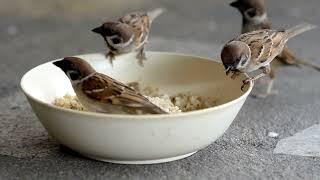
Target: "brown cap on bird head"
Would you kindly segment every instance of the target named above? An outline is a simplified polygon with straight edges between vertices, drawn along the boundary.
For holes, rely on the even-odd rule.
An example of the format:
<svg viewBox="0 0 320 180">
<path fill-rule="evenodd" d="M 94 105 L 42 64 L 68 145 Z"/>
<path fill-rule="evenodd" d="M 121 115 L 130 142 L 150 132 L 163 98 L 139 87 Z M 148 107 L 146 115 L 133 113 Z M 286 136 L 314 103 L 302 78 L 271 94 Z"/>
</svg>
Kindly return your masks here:
<svg viewBox="0 0 320 180">
<path fill-rule="evenodd" d="M 226 70 L 226 74 L 228 75 L 231 71 L 235 71 L 239 70 L 237 68 L 239 64 L 239 63 L 246 62 L 250 56 L 250 50 L 246 44 L 242 42 L 238 41 L 232 41 L 224 46 L 221 52 L 221 59 Z"/>
<path fill-rule="evenodd" d="M 132 37 L 133 33 L 132 29 L 129 25 L 122 23 L 118 22 L 114 22 L 110 21 L 112 22 L 107 22 L 100 26 L 96 28 L 92 29 L 92 31 L 98 34 L 99 34 L 105 38 L 105 37 L 109 37 L 117 35 L 123 39 L 123 42 L 127 42 Z"/>
<path fill-rule="evenodd" d="M 265 0 L 237 0 L 231 3 L 230 2 L 230 6 L 237 8 L 240 12 L 244 12 L 250 9 L 254 9 L 256 11 L 257 15 L 262 15 L 266 10 L 265 4 Z"/>
<path fill-rule="evenodd" d="M 76 57 L 65 57 L 65 58 L 59 61 L 57 61 L 53 62 L 54 65 L 58 67 L 68 75 L 68 72 L 74 72 L 78 73 L 79 78 L 83 78 L 95 72 L 96 72 L 91 65 L 84 60 L 80 58 Z"/>
</svg>

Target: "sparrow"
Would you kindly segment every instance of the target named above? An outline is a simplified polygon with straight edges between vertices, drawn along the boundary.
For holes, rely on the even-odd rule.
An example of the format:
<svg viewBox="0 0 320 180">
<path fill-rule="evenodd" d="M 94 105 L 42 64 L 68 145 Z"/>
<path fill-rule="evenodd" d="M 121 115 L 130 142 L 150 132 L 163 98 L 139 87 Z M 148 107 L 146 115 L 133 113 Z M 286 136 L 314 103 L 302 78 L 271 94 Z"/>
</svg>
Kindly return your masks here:
<svg viewBox="0 0 320 180">
<path fill-rule="evenodd" d="M 84 60 L 76 57 L 67 57 L 61 60 L 53 62 L 54 65 L 58 67 L 66 74 L 69 79 L 76 94 L 81 104 L 87 109 L 91 111 L 98 112 L 118 114 L 168 114 L 166 112 L 157 106 L 152 103 L 145 97 L 133 89 L 122 83 L 106 75 L 96 72 L 91 65 Z"/>
<path fill-rule="evenodd" d="M 267 29 L 272 29 L 272 24 L 268 18 L 266 7 L 265 0 L 237 0 L 229 4 L 233 7 L 239 10 L 242 15 L 242 26 L 241 33 L 245 33 L 258 30 Z M 296 58 L 292 50 L 285 46 L 283 50 L 276 58 L 271 64 L 272 68 L 270 74 L 269 73 L 270 80 L 267 86 L 267 90 L 265 94 L 258 95 L 258 97 L 265 97 L 272 93 L 272 89 L 275 77 L 275 70 L 284 66 L 291 65 L 298 66 L 303 65 L 308 66 L 320 71 L 320 67 L 302 59 Z"/>
<path fill-rule="evenodd" d="M 267 15 L 265 1 L 263 0 L 237 0 L 233 2 L 229 5 L 239 10 L 242 15 L 242 26 L 241 33 L 244 33 L 257 30 L 266 29 L 271 29 L 271 23 L 269 20 Z"/>
<path fill-rule="evenodd" d="M 226 76 L 231 72 L 233 72 L 232 78 L 234 78 L 241 73 L 249 73 L 256 70 L 261 69 L 263 72 L 251 78 L 244 80 L 241 89 L 243 89 L 247 84 L 260 78 L 268 74 L 269 76 L 271 71 L 270 64 L 274 58 L 280 54 L 283 50 L 288 40 L 306 31 L 311 30 L 318 26 L 304 23 L 286 30 L 274 30 L 268 29 L 253 31 L 246 33 L 240 35 L 230 41 L 226 43 L 221 52 L 221 58 L 224 66 L 226 70 Z"/>
<path fill-rule="evenodd" d="M 158 8 L 148 12 L 134 12 L 126 15 L 122 17 L 115 21 L 109 21 L 104 23 L 100 26 L 92 29 L 92 31 L 102 36 L 109 50 L 106 56 L 110 59 L 112 65 L 116 55 L 125 54 L 131 52 L 138 51 L 137 57 L 139 65 L 143 66 L 143 61 L 147 59 L 144 50 L 145 46 L 147 42 L 150 31 L 151 25 L 155 18 L 164 12 L 164 9 Z"/>
</svg>

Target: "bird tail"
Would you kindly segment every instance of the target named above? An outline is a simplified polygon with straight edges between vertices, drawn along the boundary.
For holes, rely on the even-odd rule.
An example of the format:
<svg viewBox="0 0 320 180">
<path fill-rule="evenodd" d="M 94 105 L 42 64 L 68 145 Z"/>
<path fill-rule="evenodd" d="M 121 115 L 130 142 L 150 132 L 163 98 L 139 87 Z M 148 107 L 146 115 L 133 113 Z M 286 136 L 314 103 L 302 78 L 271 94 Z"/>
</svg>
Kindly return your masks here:
<svg viewBox="0 0 320 180">
<path fill-rule="evenodd" d="M 291 38 L 304 32 L 307 31 L 317 28 L 317 26 L 312 24 L 304 23 L 303 23 L 286 30 L 286 31 L 288 35 L 288 38 Z"/>
<path fill-rule="evenodd" d="M 277 60 L 278 60 L 282 63 L 286 65 L 293 65 L 299 67 L 302 65 L 305 66 L 312 68 L 320 72 L 320 65 L 318 65 L 314 63 L 310 60 L 309 60 L 298 58 L 295 56 L 291 49 L 290 49 L 286 46 L 283 50 L 281 54 L 277 56 Z"/>
<path fill-rule="evenodd" d="M 167 10 L 163 8 L 157 8 L 155 9 L 154 9 L 150 11 L 147 13 L 151 21 L 152 21 L 164 12 Z"/>
<path fill-rule="evenodd" d="M 314 69 L 320 72 L 320 66 L 313 63 L 311 61 L 297 58 L 295 59 L 297 63 L 297 65 L 303 65 Z"/>
</svg>

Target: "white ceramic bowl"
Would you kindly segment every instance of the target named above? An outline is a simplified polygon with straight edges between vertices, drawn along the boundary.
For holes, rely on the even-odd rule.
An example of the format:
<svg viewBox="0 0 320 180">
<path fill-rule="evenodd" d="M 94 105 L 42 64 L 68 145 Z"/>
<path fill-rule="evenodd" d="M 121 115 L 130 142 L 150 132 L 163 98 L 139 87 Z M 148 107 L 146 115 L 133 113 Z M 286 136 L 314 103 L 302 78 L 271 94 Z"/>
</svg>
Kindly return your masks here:
<svg viewBox="0 0 320 180">
<path fill-rule="evenodd" d="M 138 66 L 134 53 L 116 57 L 113 69 L 102 54 L 88 54 L 79 56 L 89 62 L 97 71 L 108 75 L 123 82 L 139 81 L 144 84 L 159 87 L 161 91 L 170 94 L 181 92 L 191 92 L 199 95 L 215 97 L 218 105 L 211 108 L 191 112 L 166 115 L 125 115 L 84 112 L 60 108 L 52 105 L 53 100 L 68 93 L 74 94 L 70 82 L 61 70 L 53 65 L 52 62 L 45 63 L 34 68 L 25 74 L 21 81 L 21 87 L 38 118 L 51 135 L 60 143 L 87 157 L 108 162 L 131 164 L 146 164 L 166 162 L 183 158 L 189 156 L 212 143 L 223 134 L 233 121 L 252 89 L 252 83 L 244 93 L 239 89 L 245 76 L 234 80 L 227 77 L 221 64 L 208 59 L 186 55 L 160 52 L 147 52 L 147 59 L 144 68 Z"/>
</svg>

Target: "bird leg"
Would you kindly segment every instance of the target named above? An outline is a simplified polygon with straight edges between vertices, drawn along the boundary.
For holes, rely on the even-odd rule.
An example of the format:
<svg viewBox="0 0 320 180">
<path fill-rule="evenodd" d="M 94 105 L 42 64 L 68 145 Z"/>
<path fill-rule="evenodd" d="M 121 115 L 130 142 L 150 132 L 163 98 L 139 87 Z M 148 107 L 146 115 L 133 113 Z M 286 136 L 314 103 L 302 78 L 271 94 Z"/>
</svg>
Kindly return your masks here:
<svg viewBox="0 0 320 180">
<path fill-rule="evenodd" d="M 272 69 L 269 74 L 270 80 L 267 87 L 266 95 L 268 95 L 272 93 L 273 84 L 275 79 L 275 73 Z"/>
<path fill-rule="evenodd" d="M 243 81 L 243 85 L 241 87 L 242 92 L 244 88 L 248 85 L 249 85 L 249 83 L 258 79 L 265 76 L 265 75 L 270 74 L 271 69 L 270 66 L 270 65 L 267 66 L 259 68 L 262 69 L 262 73 L 259 74 L 253 77 L 246 79 Z"/>
<path fill-rule="evenodd" d="M 147 60 L 146 55 L 144 51 L 144 46 L 142 46 L 139 50 L 139 51 L 136 57 L 138 60 L 139 65 L 142 67 L 144 66 L 143 63 L 144 60 L 145 62 L 146 58 Z"/>
<path fill-rule="evenodd" d="M 234 79 L 239 76 L 241 72 L 239 71 L 234 71 L 232 75 L 231 76 L 232 79 Z"/>
<path fill-rule="evenodd" d="M 113 66 L 113 62 L 115 59 L 115 54 L 111 51 L 110 51 L 105 55 L 107 59 L 109 59 L 111 65 Z"/>
<path fill-rule="evenodd" d="M 270 67 L 270 65 L 267 69 L 267 71 L 265 73 L 269 75 L 270 79 L 268 83 L 267 88 L 265 93 L 261 94 L 252 95 L 253 97 L 258 98 L 265 98 L 270 95 L 272 94 L 276 94 L 279 92 L 275 91 L 272 91 L 273 86 L 275 78 L 275 73 Z"/>
</svg>

